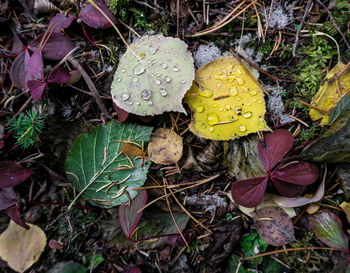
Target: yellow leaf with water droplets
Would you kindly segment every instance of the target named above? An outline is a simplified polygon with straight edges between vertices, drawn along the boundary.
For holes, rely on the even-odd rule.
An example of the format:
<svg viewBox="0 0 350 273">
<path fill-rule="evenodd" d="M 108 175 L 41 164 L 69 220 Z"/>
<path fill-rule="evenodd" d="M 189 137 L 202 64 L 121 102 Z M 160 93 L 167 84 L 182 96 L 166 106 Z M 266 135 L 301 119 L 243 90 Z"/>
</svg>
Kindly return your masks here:
<svg viewBox="0 0 350 273">
<path fill-rule="evenodd" d="M 328 125 L 329 115 L 343 96 L 350 94 L 350 71 L 346 72 L 337 79 L 336 79 L 335 75 L 343 71 L 345 67 L 344 63 L 339 62 L 333 69 L 328 72 L 323 81 L 321 85 L 319 90 L 313 98 L 310 105 L 315 106 L 315 108 L 310 109 L 310 115 L 311 119 L 315 121 L 321 119 L 321 125 Z"/>
<path fill-rule="evenodd" d="M 218 140 L 227 140 L 236 138 L 260 131 L 268 129 L 264 117 L 266 109 L 263 92 L 256 81 L 241 63 L 236 59 L 232 57 L 226 57 L 217 59 L 206 65 L 201 67 L 196 73 L 194 82 L 190 90 L 187 92 L 185 101 L 189 106 L 193 113 L 193 117 L 189 126 L 191 131 L 200 137 Z"/>
<path fill-rule="evenodd" d="M 17 224 L 11 220 L 7 228 L 0 236 L 0 255 L 3 260 L 6 261 L 9 266 L 10 267 L 17 272 L 24 272 L 29 268 L 38 260 L 46 245 L 46 236 L 40 227 L 31 224 L 27 224 L 30 228 L 27 230 Z"/>
</svg>

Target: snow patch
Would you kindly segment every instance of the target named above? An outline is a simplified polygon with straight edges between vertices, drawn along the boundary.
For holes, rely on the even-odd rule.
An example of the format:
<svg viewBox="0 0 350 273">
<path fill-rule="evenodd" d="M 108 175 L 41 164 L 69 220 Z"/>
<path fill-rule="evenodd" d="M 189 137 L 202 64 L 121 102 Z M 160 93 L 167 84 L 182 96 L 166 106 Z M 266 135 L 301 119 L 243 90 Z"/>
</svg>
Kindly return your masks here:
<svg viewBox="0 0 350 273">
<path fill-rule="evenodd" d="M 269 95 L 268 98 L 267 107 L 269 111 L 273 113 L 273 117 L 276 119 L 278 115 L 280 124 L 282 124 L 294 121 L 294 119 L 290 118 L 290 117 L 283 114 L 284 112 L 284 106 L 283 102 L 282 97 L 283 88 L 278 85 L 276 87 L 272 87 L 272 86 L 267 85 L 263 87 L 270 92 L 270 97 Z"/>
<path fill-rule="evenodd" d="M 283 29 L 294 20 L 293 11 L 293 9 L 295 5 L 295 3 L 290 4 L 285 6 L 285 10 L 279 2 L 275 2 L 273 6 L 272 5 L 272 9 L 268 25 L 270 29 L 271 28 Z M 270 12 L 270 8 L 269 7 L 267 10 L 267 16 Z"/>
<path fill-rule="evenodd" d="M 216 193 L 212 195 L 204 195 L 200 197 L 196 196 L 198 195 L 193 195 L 189 196 L 186 200 L 186 203 L 203 206 L 207 206 L 205 208 L 205 211 L 213 212 L 218 208 L 227 206 L 227 202 L 226 202 L 224 197 L 221 197 L 217 194 L 219 193 Z"/>
</svg>

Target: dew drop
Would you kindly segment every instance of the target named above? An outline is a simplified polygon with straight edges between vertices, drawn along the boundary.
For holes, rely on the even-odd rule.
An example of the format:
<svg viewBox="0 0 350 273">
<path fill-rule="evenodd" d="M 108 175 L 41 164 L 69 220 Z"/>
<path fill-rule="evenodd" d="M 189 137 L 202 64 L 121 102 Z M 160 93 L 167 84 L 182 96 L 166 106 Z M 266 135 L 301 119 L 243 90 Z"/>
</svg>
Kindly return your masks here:
<svg viewBox="0 0 350 273">
<path fill-rule="evenodd" d="M 178 67 L 174 66 L 173 69 L 174 72 L 178 72 L 179 71 Z"/>
<path fill-rule="evenodd" d="M 157 79 L 155 82 L 158 86 L 159 85 L 161 84 L 161 81 Z"/>
<path fill-rule="evenodd" d="M 216 104 L 214 104 L 213 107 L 215 108 L 219 105 Z"/>
<path fill-rule="evenodd" d="M 249 93 L 253 96 L 254 96 L 258 93 L 254 90 L 253 90 Z"/>
<path fill-rule="evenodd" d="M 213 95 L 213 92 L 207 89 L 203 90 L 200 89 L 199 91 L 199 95 L 203 97 L 209 98 L 210 97 Z"/>
<path fill-rule="evenodd" d="M 230 94 L 231 96 L 235 96 L 239 93 L 238 92 L 235 88 L 231 88 L 230 90 Z"/>
<path fill-rule="evenodd" d="M 221 87 L 221 83 L 217 82 L 216 85 L 217 87 Z"/>
<path fill-rule="evenodd" d="M 256 102 L 256 99 L 254 98 L 251 100 L 254 102 Z"/>
<path fill-rule="evenodd" d="M 134 68 L 134 73 L 133 71 L 134 75 L 139 75 L 143 73 L 144 73 L 145 69 L 146 68 L 142 65 L 139 65 Z"/>
<path fill-rule="evenodd" d="M 120 82 L 121 80 L 121 78 L 117 78 L 117 82 Z"/>
<path fill-rule="evenodd" d="M 214 131 L 214 128 L 212 127 L 210 127 L 209 131 L 212 132 Z"/>
<path fill-rule="evenodd" d="M 250 118 L 252 116 L 252 112 L 247 112 L 243 114 L 243 117 L 246 118 Z"/>
<path fill-rule="evenodd" d="M 160 77 L 161 76 L 158 72 L 158 74 L 156 74 L 156 77 Z"/>
<path fill-rule="evenodd" d="M 171 77 L 170 76 L 166 76 L 165 78 L 165 82 L 169 83 L 170 81 L 171 83 Z"/>
<path fill-rule="evenodd" d="M 183 84 L 185 84 L 187 82 L 184 80 L 180 82 Z"/>
<path fill-rule="evenodd" d="M 238 100 L 242 100 L 244 98 L 240 97 L 235 98 Z"/>
<path fill-rule="evenodd" d="M 129 99 L 130 97 L 131 96 L 127 93 L 122 93 L 121 97 L 123 101 L 125 101 Z"/>
<path fill-rule="evenodd" d="M 239 130 L 242 132 L 246 131 L 246 127 L 244 125 L 240 125 L 242 126 L 239 126 Z"/>
<path fill-rule="evenodd" d="M 239 78 L 237 78 L 237 83 L 240 85 L 244 84 L 244 83 L 243 79 Z"/>
<path fill-rule="evenodd" d="M 154 104 L 153 103 L 152 101 L 148 101 L 147 104 L 148 105 L 150 106 Z"/>
<path fill-rule="evenodd" d="M 135 102 L 136 106 L 140 106 L 140 102 L 136 102 L 136 104 Z"/>
<path fill-rule="evenodd" d="M 131 101 L 126 101 L 125 103 L 128 105 L 132 105 L 134 103 Z"/>
<path fill-rule="evenodd" d="M 243 75 L 242 74 L 241 70 L 238 69 L 236 70 L 239 75 Z"/>
<path fill-rule="evenodd" d="M 168 95 L 166 94 L 168 94 L 166 90 L 162 88 L 162 89 L 159 90 L 160 94 L 164 97 Z"/>
<path fill-rule="evenodd" d="M 214 113 L 210 113 L 209 115 L 208 113 L 207 120 L 207 121 L 209 125 L 213 125 L 219 122 L 220 121 L 218 115 Z"/>
<path fill-rule="evenodd" d="M 243 108 L 237 107 L 234 109 L 236 114 L 237 114 L 241 113 L 242 109 Z"/>
<path fill-rule="evenodd" d="M 227 110 L 231 110 L 231 106 L 227 104 L 226 106 L 225 106 Z"/>
<path fill-rule="evenodd" d="M 149 90 L 145 89 L 141 92 L 141 98 L 145 100 L 147 100 L 151 97 L 151 93 L 153 93 Z"/>
<path fill-rule="evenodd" d="M 203 112 L 204 108 L 205 107 L 201 105 L 196 108 L 197 112 L 201 112 L 199 113 Z"/>
<path fill-rule="evenodd" d="M 149 49 L 150 54 L 153 55 L 157 52 L 158 48 L 156 45 L 151 45 Z"/>
<path fill-rule="evenodd" d="M 259 121 L 263 121 L 264 119 L 261 117 L 259 117 Z"/>
<path fill-rule="evenodd" d="M 167 64 L 166 63 L 162 63 L 161 66 L 164 70 L 165 69 L 167 68 Z"/>
<path fill-rule="evenodd" d="M 202 123 L 201 127 L 204 129 L 205 127 L 206 129 L 206 127 L 205 123 Z"/>
<path fill-rule="evenodd" d="M 260 104 L 263 102 L 260 100 L 256 101 Z"/>
<path fill-rule="evenodd" d="M 126 69 L 122 69 L 121 72 L 124 73 L 126 72 Z"/>
<path fill-rule="evenodd" d="M 252 104 L 249 102 L 245 104 L 248 106 L 250 106 Z"/>
<path fill-rule="evenodd" d="M 221 107 L 219 109 L 220 113 L 221 112 L 225 109 Z"/>
<path fill-rule="evenodd" d="M 133 82 L 138 82 L 138 78 L 135 77 L 133 80 L 135 81 Z"/>
</svg>

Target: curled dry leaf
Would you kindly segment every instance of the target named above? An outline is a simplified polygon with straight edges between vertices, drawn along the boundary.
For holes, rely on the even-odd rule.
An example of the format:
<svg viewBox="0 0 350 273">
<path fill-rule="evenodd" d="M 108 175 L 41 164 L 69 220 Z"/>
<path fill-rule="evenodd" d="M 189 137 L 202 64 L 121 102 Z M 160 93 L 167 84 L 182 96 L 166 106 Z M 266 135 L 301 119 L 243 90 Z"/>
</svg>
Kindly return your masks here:
<svg viewBox="0 0 350 273">
<path fill-rule="evenodd" d="M 282 208 L 278 207 L 265 207 L 263 208 L 251 213 L 257 225 L 258 232 L 262 239 L 267 243 L 274 246 L 281 246 L 287 244 L 291 242 L 295 239 L 293 223 L 288 215 Z"/>
<path fill-rule="evenodd" d="M 256 208 L 257 209 L 259 209 L 270 206 L 271 207 L 278 207 L 279 205 L 275 203 L 273 199 L 274 195 L 272 194 L 265 193 L 264 197 L 262 201 Z M 239 205 L 238 207 L 242 212 L 251 217 L 253 217 L 250 213 L 255 211 L 255 208 L 250 208 Z M 281 207 L 291 218 L 296 216 L 296 214 L 294 208 L 282 207 Z"/>
<path fill-rule="evenodd" d="M 154 133 L 151 137 L 150 144 L 149 142 L 148 149 L 149 159 L 154 162 L 158 164 L 163 164 L 165 165 L 175 163 L 181 158 L 183 150 L 183 142 L 182 138 L 174 132 L 169 129 L 159 128 Z"/>
<path fill-rule="evenodd" d="M 38 260 L 46 245 L 46 236 L 42 229 L 36 225 L 28 224 L 30 228 L 27 230 L 21 227 L 14 222 L 10 221 L 9 225 L 5 231 L 0 235 L 0 255 L 2 259 L 8 263 L 9 267 L 18 272 L 24 272 L 29 268 Z"/>
</svg>

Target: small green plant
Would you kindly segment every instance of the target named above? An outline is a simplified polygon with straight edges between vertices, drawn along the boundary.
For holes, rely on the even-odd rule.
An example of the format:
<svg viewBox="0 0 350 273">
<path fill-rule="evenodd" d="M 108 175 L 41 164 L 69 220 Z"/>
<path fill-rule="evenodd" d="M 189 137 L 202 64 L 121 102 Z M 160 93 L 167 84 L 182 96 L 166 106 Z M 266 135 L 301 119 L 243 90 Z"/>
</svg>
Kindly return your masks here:
<svg viewBox="0 0 350 273">
<path fill-rule="evenodd" d="M 118 17 L 123 21 L 128 21 L 128 13 L 130 2 L 130 0 L 109 0 L 108 2 L 108 6 L 112 13 Z"/>
<path fill-rule="evenodd" d="M 20 114 L 17 118 L 7 118 L 8 120 L 7 129 L 13 132 L 13 137 L 17 140 L 16 144 L 20 145 L 25 149 L 35 146 L 40 140 L 38 135 L 41 133 L 45 123 L 45 119 L 42 114 L 36 111 L 32 110 L 28 110 L 24 115 L 24 113 Z"/>
</svg>

